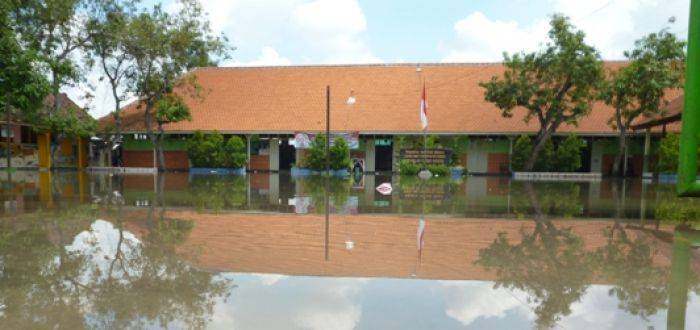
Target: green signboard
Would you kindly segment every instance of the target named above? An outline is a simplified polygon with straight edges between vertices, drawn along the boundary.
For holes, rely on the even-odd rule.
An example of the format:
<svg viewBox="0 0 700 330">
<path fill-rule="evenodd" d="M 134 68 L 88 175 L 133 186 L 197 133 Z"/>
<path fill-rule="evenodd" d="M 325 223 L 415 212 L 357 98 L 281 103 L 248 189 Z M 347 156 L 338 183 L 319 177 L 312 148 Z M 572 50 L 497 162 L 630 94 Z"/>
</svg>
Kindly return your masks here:
<svg viewBox="0 0 700 330">
<path fill-rule="evenodd" d="M 392 140 L 390 139 L 376 139 L 375 142 L 375 146 L 391 146 L 392 144 Z"/>
</svg>

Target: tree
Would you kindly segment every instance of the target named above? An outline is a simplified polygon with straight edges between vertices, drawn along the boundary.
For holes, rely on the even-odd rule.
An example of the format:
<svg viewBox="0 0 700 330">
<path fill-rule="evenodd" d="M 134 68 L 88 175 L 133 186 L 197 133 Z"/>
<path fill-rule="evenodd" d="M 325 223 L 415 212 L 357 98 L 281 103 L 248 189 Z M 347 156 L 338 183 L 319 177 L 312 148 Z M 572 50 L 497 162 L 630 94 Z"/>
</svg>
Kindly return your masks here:
<svg viewBox="0 0 700 330">
<path fill-rule="evenodd" d="M 304 166 L 311 169 L 318 170 L 322 170 L 326 168 L 326 159 L 325 152 L 326 136 L 323 134 L 317 134 L 311 144 L 311 145 L 305 158 L 304 159 Z"/>
<path fill-rule="evenodd" d="M 177 94 L 167 94 L 158 101 L 155 117 L 157 124 L 157 128 L 158 132 L 157 137 L 158 145 L 162 146 L 163 139 L 165 135 L 163 125 L 170 123 L 179 122 L 185 120 L 191 120 L 191 115 L 187 106 Z M 158 150 L 160 159 L 164 160 L 163 149 L 161 146 Z"/>
<path fill-rule="evenodd" d="M 521 290 L 528 294 L 528 302 L 536 304 L 533 311 L 537 318 L 537 328 L 553 328 L 562 317 L 571 313 L 571 304 L 580 300 L 593 278 L 593 266 L 590 255 L 585 249 L 584 241 L 570 229 L 558 229 L 550 220 L 537 220 L 533 229 L 520 229 L 520 239 L 510 240 L 506 233 L 499 233 L 497 239 L 488 247 L 479 251 L 479 258 L 476 263 L 495 272 L 497 278 L 495 286 Z"/>
<path fill-rule="evenodd" d="M 160 139 L 154 132 L 152 125 L 159 101 L 175 92 L 197 95 L 199 89 L 196 83 L 196 74 L 192 73 L 185 75 L 189 70 L 199 66 L 213 65 L 216 56 L 226 56 L 227 49 L 225 39 L 212 35 L 208 21 L 204 19 L 204 15 L 201 6 L 197 0 L 182 0 L 178 3 L 181 9 L 176 15 L 167 14 L 158 4 L 149 12 L 143 12 L 135 16 L 129 27 L 125 44 L 125 50 L 133 59 L 135 66 L 133 91 L 141 102 L 139 106 L 144 109 L 144 120 L 147 133 L 158 154 L 158 166 L 161 170 L 165 169 L 165 161 Z"/>
<path fill-rule="evenodd" d="M 627 146 L 627 133 L 632 122 L 640 116 L 651 117 L 662 113 L 664 105 L 669 102 L 665 99 L 666 92 L 670 89 L 682 87 L 685 57 L 685 42 L 678 40 L 676 36 L 665 29 L 657 33 L 652 33 L 636 42 L 633 50 L 625 52 L 625 56 L 630 62 L 627 66 L 609 73 L 608 78 L 603 85 L 600 97 L 606 104 L 615 108 L 615 112 L 609 120 L 609 125 L 618 131 L 618 151 L 613 166 L 613 173 L 625 175 L 627 161 L 621 166 Z"/>
<path fill-rule="evenodd" d="M 11 156 L 12 152 L 9 133 L 12 129 L 12 119 L 14 110 L 20 110 L 26 119 L 31 118 L 33 113 L 39 110 L 45 97 L 49 91 L 48 83 L 44 76 L 37 72 L 37 54 L 30 50 L 23 49 L 17 39 L 13 29 L 9 25 L 10 21 L 8 16 L 1 14 L 0 20 L 0 66 L 0 109 L 6 119 L 6 129 L 8 133 L 6 148 L 8 170 L 11 166 Z M 11 9 L 6 2 L 1 2 L 0 7 L 1 13 L 8 13 Z"/>
<path fill-rule="evenodd" d="M 556 147 L 551 138 L 545 144 L 532 170 L 539 171 L 547 171 L 570 172 L 578 170 L 582 166 L 581 149 L 585 146 L 585 142 L 573 133 L 563 140 L 561 140 Z M 516 139 L 513 149 L 512 164 L 513 170 L 518 171 L 523 170 L 528 159 L 531 154 L 533 146 L 531 138 L 526 135 L 522 135 Z"/>
<path fill-rule="evenodd" d="M 223 147 L 225 156 L 225 167 L 230 168 L 241 168 L 245 166 L 247 162 L 246 146 L 241 137 L 237 136 L 231 136 L 226 142 Z"/>
<path fill-rule="evenodd" d="M 118 142 L 121 138 L 121 103 L 125 101 L 130 92 L 129 87 L 133 85 L 135 67 L 131 54 L 126 51 L 125 44 L 129 27 L 134 17 L 138 0 L 119 1 L 115 0 L 96 0 L 93 6 L 88 24 L 88 28 L 93 36 L 92 42 L 89 48 L 90 52 L 87 61 L 89 66 L 99 65 L 103 76 L 99 77 L 102 82 L 105 78 L 109 84 L 114 102 L 114 108 L 112 115 L 115 121 L 114 139 Z"/>
<path fill-rule="evenodd" d="M 351 168 L 350 150 L 346 141 L 341 136 L 335 139 L 333 146 L 330 149 L 330 153 L 331 169 L 336 170 L 347 170 Z"/>
<path fill-rule="evenodd" d="M 524 165 L 524 170 L 529 171 L 533 169 L 539 155 L 546 143 L 562 124 L 576 125 L 581 118 L 589 114 L 591 110 L 591 101 L 595 98 L 598 85 L 603 75 L 602 63 L 598 51 L 584 42 L 585 34 L 581 31 L 575 31 L 568 18 L 556 14 L 550 21 L 549 41 L 544 49 L 537 52 L 510 55 L 504 54 L 505 71 L 503 77 L 493 77 L 490 81 L 479 84 L 485 89 L 485 99 L 498 107 L 503 117 L 509 118 L 513 116 L 513 110 L 519 106 L 526 110 L 524 120 L 527 124 L 532 118 L 536 118 L 539 125 L 538 131 L 531 154 Z"/>
<path fill-rule="evenodd" d="M 89 0 L 29 0 L 22 2 L 22 6 L 12 12 L 13 24 L 16 32 L 21 36 L 24 46 L 36 51 L 43 64 L 44 71 L 48 74 L 51 85 L 52 103 L 49 105 L 45 116 L 35 117 L 40 121 L 39 125 L 53 127 L 56 141 L 59 145 L 64 138 L 69 136 L 69 132 L 60 131 L 61 125 L 51 124 L 53 120 L 60 120 L 64 106 L 59 92 L 62 87 L 71 85 L 79 81 L 82 76 L 80 69 L 75 59 L 75 55 L 89 43 L 92 37 L 78 12 L 87 6 Z M 53 160 L 58 148 L 54 148 L 50 155 Z"/>
<path fill-rule="evenodd" d="M 570 133 L 564 140 L 560 141 L 555 154 L 555 158 L 554 167 L 556 171 L 571 172 L 577 171 L 582 165 L 582 160 L 581 156 L 582 150 L 585 147 L 586 143 L 583 139 L 579 138 L 575 133 Z"/>
</svg>

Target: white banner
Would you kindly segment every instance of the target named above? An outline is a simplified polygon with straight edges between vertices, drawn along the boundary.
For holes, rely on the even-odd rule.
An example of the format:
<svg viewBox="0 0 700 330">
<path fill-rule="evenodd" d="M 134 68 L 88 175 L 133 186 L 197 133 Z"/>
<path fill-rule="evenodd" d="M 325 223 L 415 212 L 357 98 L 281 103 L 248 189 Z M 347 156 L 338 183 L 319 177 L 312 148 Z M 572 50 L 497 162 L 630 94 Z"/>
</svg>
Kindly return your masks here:
<svg viewBox="0 0 700 330">
<path fill-rule="evenodd" d="M 337 138 L 343 138 L 347 143 L 350 149 L 359 149 L 359 135 L 358 131 L 353 133 L 331 133 L 331 147 Z M 295 133 L 294 140 L 294 145 L 296 149 L 309 149 L 311 145 L 317 134 L 313 133 L 303 133 L 299 132 Z"/>
</svg>

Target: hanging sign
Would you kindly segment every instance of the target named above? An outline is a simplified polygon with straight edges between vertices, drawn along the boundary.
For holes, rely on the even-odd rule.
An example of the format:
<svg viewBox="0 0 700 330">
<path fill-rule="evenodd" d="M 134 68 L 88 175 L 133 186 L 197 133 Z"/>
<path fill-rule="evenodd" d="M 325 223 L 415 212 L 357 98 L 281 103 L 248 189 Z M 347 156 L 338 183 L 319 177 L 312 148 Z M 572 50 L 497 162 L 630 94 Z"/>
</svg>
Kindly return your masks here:
<svg viewBox="0 0 700 330">
<path fill-rule="evenodd" d="M 354 132 L 352 133 L 331 133 L 331 139 L 330 143 L 332 147 L 336 139 L 339 138 L 343 138 L 348 145 L 349 149 L 359 149 L 359 132 Z M 297 132 L 294 136 L 294 145 L 296 149 L 309 149 L 317 134 L 315 133 L 307 133 Z"/>
</svg>

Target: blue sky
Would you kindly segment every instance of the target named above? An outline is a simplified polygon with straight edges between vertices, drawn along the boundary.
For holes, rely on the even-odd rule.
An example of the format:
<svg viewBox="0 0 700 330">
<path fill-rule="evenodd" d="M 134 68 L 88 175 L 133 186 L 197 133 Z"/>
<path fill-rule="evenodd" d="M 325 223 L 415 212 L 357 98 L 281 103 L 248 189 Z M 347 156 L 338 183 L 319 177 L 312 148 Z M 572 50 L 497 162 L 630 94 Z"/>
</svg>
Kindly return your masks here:
<svg viewBox="0 0 700 330">
<path fill-rule="evenodd" d="M 687 30 L 689 0 L 447 0 L 436 1 L 410 0 L 397 1 L 375 0 L 201 0 L 215 30 L 225 34 L 237 49 L 231 53 L 232 59 L 221 64 L 227 66 L 247 66 L 416 62 L 496 62 L 502 58 L 502 51 L 536 50 L 546 39 L 548 17 L 553 13 L 562 13 L 571 17 L 574 24 L 587 33 L 588 42 L 599 49 L 604 59 L 621 59 L 624 50 L 630 48 L 635 40 L 648 33 L 667 27 L 684 38 Z M 93 115 L 98 116 L 108 113 L 111 107 L 106 89 L 98 87 L 91 105 Z M 163 3 L 166 8 L 173 8 L 175 1 L 167 0 Z M 676 16 L 676 22 L 669 25 L 668 18 Z"/>
</svg>

